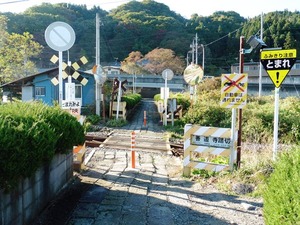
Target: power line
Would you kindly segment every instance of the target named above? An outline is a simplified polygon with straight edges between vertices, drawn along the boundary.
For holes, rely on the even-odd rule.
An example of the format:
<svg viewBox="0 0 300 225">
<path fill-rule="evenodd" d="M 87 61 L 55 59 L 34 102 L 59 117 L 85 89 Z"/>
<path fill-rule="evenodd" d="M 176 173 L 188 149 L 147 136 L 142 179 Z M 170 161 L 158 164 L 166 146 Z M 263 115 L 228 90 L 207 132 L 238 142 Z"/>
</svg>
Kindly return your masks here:
<svg viewBox="0 0 300 225">
<path fill-rule="evenodd" d="M 14 1 L 0 2 L 0 5 L 10 4 L 20 2 L 30 1 L 28 0 L 14 0 Z"/>
<path fill-rule="evenodd" d="M 230 32 L 227 34 L 221 37 L 220 38 L 209 43 L 204 45 L 205 47 L 213 44 L 223 39 L 236 32 L 244 26 L 240 26 L 242 27 L 238 28 L 235 30 L 231 32 Z"/>
<path fill-rule="evenodd" d="M 111 1 L 102 3 L 98 3 L 101 5 L 108 4 L 120 3 L 125 2 L 129 2 L 132 0 L 121 0 L 117 1 Z"/>
</svg>

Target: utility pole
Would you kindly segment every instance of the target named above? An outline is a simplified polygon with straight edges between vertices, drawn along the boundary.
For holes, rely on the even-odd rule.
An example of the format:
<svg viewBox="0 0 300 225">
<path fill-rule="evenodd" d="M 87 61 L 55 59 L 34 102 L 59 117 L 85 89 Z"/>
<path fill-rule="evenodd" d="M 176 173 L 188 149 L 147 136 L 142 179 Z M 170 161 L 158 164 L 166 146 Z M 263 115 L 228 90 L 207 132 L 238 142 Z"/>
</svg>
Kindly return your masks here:
<svg viewBox="0 0 300 225">
<path fill-rule="evenodd" d="M 100 14 L 96 13 L 96 65 L 100 65 L 100 20 L 99 15 Z"/>
<path fill-rule="evenodd" d="M 201 44 L 202 50 L 202 65 L 203 73 L 204 75 L 204 71 L 205 65 L 204 67 L 205 61 L 205 49 L 203 44 Z"/>
<path fill-rule="evenodd" d="M 190 46 L 192 49 L 192 59 L 191 63 L 194 63 L 195 61 L 194 55 L 195 47 L 195 39 L 193 39 L 193 41 L 191 45 Z"/>
<path fill-rule="evenodd" d="M 260 64 L 259 73 L 259 97 L 261 97 L 262 93 L 262 65 L 260 61 L 259 66 Z M 263 40 L 263 13 L 261 13 L 261 26 L 260 35 L 260 39 Z"/>
<path fill-rule="evenodd" d="M 241 156 L 241 147 L 242 129 L 242 109 L 238 109 L 238 129 L 237 146 L 237 167 L 240 168 Z M 239 74 L 242 74 L 244 71 L 244 36 L 241 36 L 240 39 L 240 45 L 239 70 Z"/>
<path fill-rule="evenodd" d="M 198 37 L 196 32 L 195 41 L 195 64 L 198 65 Z"/>
<path fill-rule="evenodd" d="M 95 58 L 96 62 L 95 63 L 97 67 L 100 66 L 100 20 L 99 15 L 100 14 L 96 13 L 96 60 Z M 99 117 L 101 115 L 100 111 L 101 111 L 100 107 L 101 103 L 101 90 L 100 83 L 97 79 L 95 82 L 95 86 L 96 108 L 96 113 Z M 101 74 L 97 74 L 98 76 Z"/>
</svg>

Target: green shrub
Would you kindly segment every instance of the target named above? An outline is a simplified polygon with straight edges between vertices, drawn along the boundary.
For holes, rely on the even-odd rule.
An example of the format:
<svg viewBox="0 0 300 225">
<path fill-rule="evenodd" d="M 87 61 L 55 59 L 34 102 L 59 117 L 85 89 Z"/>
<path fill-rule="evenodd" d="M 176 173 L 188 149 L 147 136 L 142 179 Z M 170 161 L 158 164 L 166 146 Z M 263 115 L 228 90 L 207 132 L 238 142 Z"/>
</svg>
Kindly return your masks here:
<svg viewBox="0 0 300 225">
<path fill-rule="evenodd" d="M 58 107 L 45 107 L 44 111 L 36 110 L 47 123 L 54 128 L 55 132 L 59 137 L 56 144 L 55 149 L 57 153 L 65 153 L 71 149 L 73 149 L 73 146 L 84 143 L 85 139 L 84 130 L 83 126 L 78 122 L 76 118 L 67 112 L 63 111 Z"/>
<path fill-rule="evenodd" d="M 299 98 L 295 97 L 289 97 L 280 101 L 280 112 L 279 117 L 280 121 L 279 130 L 279 134 L 281 137 L 282 143 L 288 143 L 286 144 L 295 143 L 299 144 L 300 140 L 300 119 L 299 121 L 300 115 L 300 102 Z"/>
<path fill-rule="evenodd" d="M 140 94 L 134 93 L 136 94 L 129 94 L 122 96 L 122 97 L 121 101 L 125 101 L 126 103 L 126 108 L 129 109 L 133 108 L 133 107 L 139 103 L 142 98 Z"/>
<path fill-rule="evenodd" d="M 159 101 L 161 100 L 161 95 L 160 94 L 156 94 L 154 97 L 154 101 L 158 102 Z"/>
<path fill-rule="evenodd" d="M 109 127 L 121 127 L 127 124 L 127 121 L 123 119 L 114 119 L 107 121 L 106 125 Z"/>
<path fill-rule="evenodd" d="M 206 169 L 193 169 L 192 172 L 192 174 L 202 178 L 209 178 L 217 176 L 219 173 L 219 172 L 204 170 Z"/>
<path fill-rule="evenodd" d="M 181 121 L 185 124 L 188 123 L 197 124 L 201 126 L 226 127 L 231 127 L 231 118 L 232 110 L 220 107 L 220 97 L 221 93 L 220 88 L 220 79 L 215 78 L 203 80 L 198 86 L 197 99 L 184 115 Z M 274 96 L 253 97 L 249 96 L 247 101 L 247 105 L 242 109 L 242 142 L 268 143 L 273 139 L 274 119 Z M 285 144 L 300 144 L 300 99 L 296 97 L 289 97 L 280 100 L 279 121 L 279 133 L 278 131 L 279 142 Z"/>
<path fill-rule="evenodd" d="M 34 173 L 43 162 L 48 161 L 53 157 L 55 144 L 58 137 L 54 132 L 53 128 L 49 127 L 48 124 L 43 121 L 36 121 L 32 118 L 25 117 L 21 115 L 17 116 L 10 116 L 8 115 L 4 116 L 0 115 L 0 175 L 0 188 L 10 189 L 15 187 L 20 177 L 27 177 Z"/>
<path fill-rule="evenodd" d="M 87 122 L 93 125 L 98 124 L 100 122 L 101 118 L 99 115 L 90 115 L 86 117 L 86 122 Z"/>
<path fill-rule="evenodd" d="M 199 124 L 202 126 L 223 127 L 230 127 L 231 125 L 231 111 L 227 109 L 221 107 L 215 103 L 211 102 L 209 102 L 203 101 L 198 103 L 189 108 L 189 110 L 184 116 L 181 120 L 185 123 Z"/>
<path fill-rule="evenodd" d="M 267 183 L 266 189 L 263 194 L 264 204 L 264 218 L 267 225 L 288 224 L 292 225 L 299 224 L 300 218 L 300 196 L 299 192 L 300 180 L 300 146 L 291 150 L 280 155 L 279 160 L 275 164 L 274 171 L 271 175 Z"/>
<path fill-rule="evenodd" d="M 170 98 L 176 98 L 177 102 L 177 105 L 181 105 L 183 110 L 187 110 L 190 106 L 191 105 L 190 98 L 189 94 L 185 93 L 170 93 Z M 160 94 L 156 94 L 154 97 L 154 101 L 159 102 L 159 101 L 163 101 Z"/>
<path fill-rule="evenodd" d="M 18 103 L 0 105 L 0 187 L 8 190 L 15 187 L 20 178 L 28 177 L 32 175 L 42 164 L 51 160 L 55 152 L 64 153 L 71 150 L 73 146 L 84 142 L 84 135 L 83 128 L 72 115 L 56 107 L 49 107 L 39 102 L 25 103 Z"/>
<path fill-rule="evenodd" d="M 190 107 L 191 103 L 189 94 L 185 93 L 171 93 L 171 98 L 176 98 L 177 104 L 177 105 L 181 105 L 183 110 L 185 111 L 186 110 Z"/>
</svg>

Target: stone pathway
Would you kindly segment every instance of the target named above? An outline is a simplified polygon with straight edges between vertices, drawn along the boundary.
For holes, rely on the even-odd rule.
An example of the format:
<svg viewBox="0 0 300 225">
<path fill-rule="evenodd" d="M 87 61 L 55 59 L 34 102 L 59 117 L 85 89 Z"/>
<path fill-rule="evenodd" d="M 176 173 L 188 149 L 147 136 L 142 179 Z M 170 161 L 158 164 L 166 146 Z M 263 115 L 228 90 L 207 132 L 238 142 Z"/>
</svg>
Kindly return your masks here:
<svg viewBox="0 0 300 225">
<path fill-rule="evenodd" d="M 79 177 L 83 182 L 88 183 L 90 186 L 80 199 L 67 224 L 72 225 L 84 225 L 91 224 L 119 225 L 123 224 L 134 225 L 141 225 L 204 224 L 218 225 L 233 224 L 257 225 L 264 224 L 261 212 L 262 203 L 258 200 L 254 199 L 242 199 L 235 196 L 231 196 L 223 194 L 211 187 L 202 187 L 199 185 L 181 177 L 181 159 L 163 154 L 137 152 L 136 168 L 132 170 L 130 160 L 130 152 L 110 149 L 102 149 L 98 148 L 88 165 L 88 170 Z"/>
</svg>

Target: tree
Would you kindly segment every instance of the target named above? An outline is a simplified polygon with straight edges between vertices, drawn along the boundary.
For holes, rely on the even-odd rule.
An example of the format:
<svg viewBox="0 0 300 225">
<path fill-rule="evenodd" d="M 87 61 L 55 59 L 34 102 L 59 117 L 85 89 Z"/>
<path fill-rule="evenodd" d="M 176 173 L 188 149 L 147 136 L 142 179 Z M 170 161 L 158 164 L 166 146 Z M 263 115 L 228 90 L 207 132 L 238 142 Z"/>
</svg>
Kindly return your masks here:
<svg viewBox="0 0 300 225">
<path fill-rule="evenodd" d="M 167 69 L 167 68 L 171 69 L 174 73 L 175 74 L 182 74 L 184 70 L 184 68 L 185 62 L 177 56 L 176 56 L 174 51 L 170 49 L 158 48 L 157 48 L 146 54 L 143 61 L 145 62 L 143 68 L 154 74 L 161 74 L 163 70 Z"/>
<path fill-rule="evenodd" d="M 292 35 L 290 31 L 289 31 L 286 36 L 285 42 L 284 45 L 284 49 L 291 49 L 295 47 L 297 43 L 295 39 Z"/>
<path fill-rule="evenodd" d="M 139 63 L 140 60 L 143 59 L 143 55 L 138 51 L 133 51 L 135 52 L 131 52 L 127 58 L 125 58 L 125 60 L 121 62 L 121 69 L 125 72 L 131 74 L 143 74 L 148 72 L 146 71 L 145 71 Z"/>
<path fill-rule="evenodd" d="M 6 30 L 7 22 L 7 18 L 5 16 L 1 16 L 0 14 L 0 48 L 2 48 L 6 39 L 8 34 L 7 34 Z"/>
<path fill-rule="evenodd" d="M 35 65 L 31 59 L 38 56 L 42 50 L 42 46 L 33 40 L 33 35 L 29 34 L 28 32 L 24 32 L 22 35 L 13 33 L 7 35 L 7 37 L 4 41 L 4 45 L 0 49 L 0 83 L 5 83 L 11 81 L 15 79 L 21 78 L 31 74 L 37 72 Z"/>
</svg>

